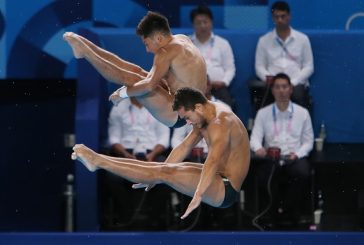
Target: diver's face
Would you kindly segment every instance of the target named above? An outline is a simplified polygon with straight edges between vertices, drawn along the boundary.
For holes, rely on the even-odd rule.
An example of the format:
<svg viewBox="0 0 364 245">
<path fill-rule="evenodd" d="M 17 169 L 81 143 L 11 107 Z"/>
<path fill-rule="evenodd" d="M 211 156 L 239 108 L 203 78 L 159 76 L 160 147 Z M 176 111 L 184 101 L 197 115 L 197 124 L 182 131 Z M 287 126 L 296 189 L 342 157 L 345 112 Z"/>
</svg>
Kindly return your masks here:
<svg viewBox="0 0 364 245">
<path fill-rule="evenodd" d="M 186 108 L 182 107 L 177 111 L 179 116 L 184 119 L 186 120 L 187 124 L 194 126 L 201 129 L 201 128 L 205 127 L 206 123 L 206 120 L 205 120 L 201 111 L 198 107 L 199 107 L 199 104 L 197 104 L 195 110 L 186 110 L 184 109 Z"/>
<path fill-rule="evenodd" d="M 159 48 L 159 42 L 160 44 L 159 36 L 157 35 L 153 35 L 149 37 L 143 37 L 141 38 L 143 43 L 144 43 L 147 52 L 155 54 Z"/>
<path fill-rule="evenodd" d="M 290 23 L 291 16 L 290 15 L 287 11 L 278 10 L 274 10 L 272 14 L 273 22 L 274 22 L 277 29 L 284 28 L 285 28 L 289 27 Z"/>
</svg>

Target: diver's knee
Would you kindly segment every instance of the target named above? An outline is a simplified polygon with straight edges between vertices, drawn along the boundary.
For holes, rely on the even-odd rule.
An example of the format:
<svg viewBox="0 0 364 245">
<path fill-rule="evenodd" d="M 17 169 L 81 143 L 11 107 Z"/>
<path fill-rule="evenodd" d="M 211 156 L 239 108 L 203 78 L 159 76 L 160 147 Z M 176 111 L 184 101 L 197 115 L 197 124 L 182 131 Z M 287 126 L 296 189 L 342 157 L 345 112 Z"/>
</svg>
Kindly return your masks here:
<svg viewBox="0 0 364 245">
<path fill-rule="evenodd" d="M 173 180 L 174 177 L 178 170 L 178 166 L 174 164 L 164 164 L 160 166 L 158 166 L 158 172 L 159 180 L 163 182 L 168 182 L 172 180 Z"/>
</svg>

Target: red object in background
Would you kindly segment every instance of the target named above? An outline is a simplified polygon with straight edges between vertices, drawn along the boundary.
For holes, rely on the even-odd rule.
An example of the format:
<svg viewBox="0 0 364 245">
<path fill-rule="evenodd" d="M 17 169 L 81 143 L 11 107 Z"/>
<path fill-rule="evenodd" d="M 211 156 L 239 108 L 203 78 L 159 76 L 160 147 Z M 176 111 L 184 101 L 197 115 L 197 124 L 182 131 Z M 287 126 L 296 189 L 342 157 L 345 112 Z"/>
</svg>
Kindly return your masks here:
<svg viewBox="0 0 364 245">
<path fill-rule="evenodd" d="M 280 159 L 281 149 L 277 147 L 270 147 L 267 149 L 267 153 L 268 157 L 272 159 L 272 160 L 276 160 Z"/>
<path fill-rule="evenodd" d="M 196 147 L 192 149 L 191 153 L 192 157 L 199 158 L 201 158 L 203 155 L 203 148 L 201 147 Z"/>
</svg>

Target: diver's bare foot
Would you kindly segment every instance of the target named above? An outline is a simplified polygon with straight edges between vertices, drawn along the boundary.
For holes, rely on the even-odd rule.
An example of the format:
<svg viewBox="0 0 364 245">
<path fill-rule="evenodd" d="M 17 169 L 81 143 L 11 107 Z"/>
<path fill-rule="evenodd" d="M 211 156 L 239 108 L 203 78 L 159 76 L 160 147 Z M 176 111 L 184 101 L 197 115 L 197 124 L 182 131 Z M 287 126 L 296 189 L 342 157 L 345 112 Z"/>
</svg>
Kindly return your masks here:
<svg viewBox="0 0 364 245">
<path fill-rule="evenodd" d="M 78 59 L 80 58 L 84 58 L 84 55 L 82 51 L 82 45 L 85 45 L 82 41 L 79 35 L 76 34 L 72 32 L 65 32 L 63 36 L 64 40 L 66 40 L 72 48 L 74 56 Z"/>
<path fill-rule="evenodd" d="M 77 160 L 83 163 L 86 168 L 90 171 L 93 172 L 97 170 L 98 168 L 95 164 L 95 160 L 97 157 L 97 153 L 96 153 L 84 145 L 82 144 L 77 144 L 73 147 L 73 151 L 74 151 L 71 156 L 72 160 Z"/>
</svg>

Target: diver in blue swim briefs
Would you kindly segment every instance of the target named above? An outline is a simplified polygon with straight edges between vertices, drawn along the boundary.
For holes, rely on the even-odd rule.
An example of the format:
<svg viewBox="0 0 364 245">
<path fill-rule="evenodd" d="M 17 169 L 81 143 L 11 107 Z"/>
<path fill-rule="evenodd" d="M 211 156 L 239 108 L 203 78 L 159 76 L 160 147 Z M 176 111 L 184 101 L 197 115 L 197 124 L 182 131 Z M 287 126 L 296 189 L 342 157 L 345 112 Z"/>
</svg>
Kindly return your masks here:
<svg viewBox="0 0 364 245">
<path fill-rule="evenodd" d="M 203 202 L 212 206 L 223 208 L 231 206 L 234 202 L 248 171 L 250 162 L 250 151 L 248 134 L 243 124 L 237 116 L 229 109 L 225 105 L 207 100 L 205 96 L 199 91 L 191 88 L 180 88 L 176 92 L 173 104 L 173 110 L 177 111 L 180 118 L 193 125 L 193 129 L 181 143 L 173 149 L 164 163 L 146 162 L 130 159 L 114 158 L 96 153 L 83 145 L 76 145 L 73 150 L 72 158 L 80 161 L 91 171 L 103 169 L 111 172 L 134 183 L 133 188 L 145 187 L 149 189 L 158 184 L 163 183 L 186 195 L 193 197 L 187 209 L 181 218 L 185 218 Z M 204 164 L 186 162 L 182 162 L 194 147 L 204 137 L 208 146 L 208 154 Z"/>
</svg>

